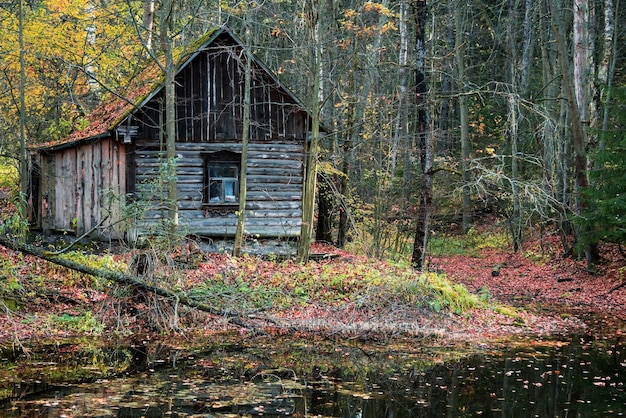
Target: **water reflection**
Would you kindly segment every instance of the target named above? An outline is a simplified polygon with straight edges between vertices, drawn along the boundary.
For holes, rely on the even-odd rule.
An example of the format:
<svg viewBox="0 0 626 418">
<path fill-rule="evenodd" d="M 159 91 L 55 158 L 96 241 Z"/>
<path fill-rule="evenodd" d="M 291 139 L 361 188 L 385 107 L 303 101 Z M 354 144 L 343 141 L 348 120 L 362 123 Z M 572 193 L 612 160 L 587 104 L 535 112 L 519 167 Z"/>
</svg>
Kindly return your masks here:
<svg viewBox="0 0 626 418">
<path fill-rule="evenodd" d="M 594 340 L 575 338 L 569 343 L 533 340 L 487 354 L 473 355 L 460 361 L 442 363 L 426 368 L 409 356 L 401 363 L 402 353 L 374 355 L 370 353 L 353 359 L 354 367 L 332 367 L 334 360 L 318 365 L 298 364 L 259 371 L 260 358 L 277 354 L 253 352 L 236 348 L 182 356 L 176 349 L 147 347 L 107 354 L 130 367 L 122 374 L 85 383 L 46 387 L 44 382 L 40 382 L 39 393 L 31 395 L 17 393 L 0 405 L 0 416 L 15 417 L 109 416 L 122 417 L 150 417 L 181 416 L 215 417 L 252 416 L 277 417 L 289 416 L 310 417 L 380 418 L 427 417 L 593 417 L 622 416 L 626 410 L 626 396 L 624 392 L 624 370 L 626 366 L 626 352 L 621 340 Z M 387 368 L 375 367 L 386 356 L 395 358 L 387 362 Z M 249 365 L 243 368 L 235 365 L 236 361 Z M 321 362 L 320 357 L 311 357 L 311 362 Z"/>
</svg>

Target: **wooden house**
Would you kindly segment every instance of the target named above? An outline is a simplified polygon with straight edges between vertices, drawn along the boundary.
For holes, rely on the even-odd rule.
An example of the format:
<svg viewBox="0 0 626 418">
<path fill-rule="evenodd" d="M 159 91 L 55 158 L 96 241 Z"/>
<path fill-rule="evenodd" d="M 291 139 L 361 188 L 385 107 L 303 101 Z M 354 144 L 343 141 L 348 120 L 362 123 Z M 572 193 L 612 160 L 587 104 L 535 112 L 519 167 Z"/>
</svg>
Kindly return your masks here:
<svg viewBox="0 0 626 418">
<path fill-rule="evenodd" d="M 262 238 L 298 236 L 301 228 L 304 166 L 311 118 L 303 105 L 264 64 L 254 57 L 252 62 L 250 135 L 247 160 L 242 163 L 242 129 L 245 47 L 227 27 L 220 27 L 205 35 L 180 60 L 176 75 L 176 165 L 179 224 L 182 231 L 200 236 L 226 238 L 234 236 L 236 229 L 240 164 L 246 164 L 247 182 L 245 222 L 246 235 Z M 152 234 L 162 229 L 167 213 L 163 199 L 165 186 L 160 171 L 165 161 L 164 121 L 165 92 L 162 72 L 153 64 L 136 78 L 130 91 L 105 102 L 86 118 L 85 126 L 63 140 L 33 148 L 30 195 L 32 224 L 44 231 L 60 231 L 80 235 L 94 228 L 94 234 L 102 238 L 123 238 Z"/>
</svg>

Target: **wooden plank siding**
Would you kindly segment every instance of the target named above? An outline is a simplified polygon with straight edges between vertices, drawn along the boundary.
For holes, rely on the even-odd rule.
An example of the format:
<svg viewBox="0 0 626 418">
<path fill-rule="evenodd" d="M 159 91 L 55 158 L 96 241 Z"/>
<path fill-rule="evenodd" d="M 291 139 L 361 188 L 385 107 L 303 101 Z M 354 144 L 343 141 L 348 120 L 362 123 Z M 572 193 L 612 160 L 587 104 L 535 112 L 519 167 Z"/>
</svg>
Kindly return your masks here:
<svg viewBox="0 0 626 418">
<path fill-rule="evenodd" d="M 41 213 L 43 214 L 42 227 L 49 230 L 74 233 L 80 235 L 96 226 L 107 213 L 111 213 L 105 226 L 110 226 L 117 223 L 122 215 L 118 204 L 111 205 L 110 194 L 122 196 L 126 193 L 124 180 L 126 160 L 124 146 L 110 138 L 90 143 L 84 143 L 75 147 L 62 149 L 42 158 L 43 191 Z M 106 234 L 114 238 L 119 238 L 113 229 Z"/>
<path fill-rule="evenodd" d="M 241 138 L 242 131 L 243 99 L 243 63 L 239 62 L 241 54 L 235 46 L 220 46 L 206 49 L 187 65 L 176 77 L 176 92 L 177 96 L 176 113 L 177 122 L 176 127 L 177 142 L 208 142 L 231 141 Z M 254 66 L 251 90 L 251 124 L 250 139 L 259 141 L 290 140 L 302 141 L 306 138 L 308 114 L 296 103 L 271 79 L 267 77 L 261 67 Z M 140 136 L 147 140 L 157 140 L 162 135 L 163 107 L 163 90 L 134 114 L 132 124 L 140 127 Z"/>
</svg>

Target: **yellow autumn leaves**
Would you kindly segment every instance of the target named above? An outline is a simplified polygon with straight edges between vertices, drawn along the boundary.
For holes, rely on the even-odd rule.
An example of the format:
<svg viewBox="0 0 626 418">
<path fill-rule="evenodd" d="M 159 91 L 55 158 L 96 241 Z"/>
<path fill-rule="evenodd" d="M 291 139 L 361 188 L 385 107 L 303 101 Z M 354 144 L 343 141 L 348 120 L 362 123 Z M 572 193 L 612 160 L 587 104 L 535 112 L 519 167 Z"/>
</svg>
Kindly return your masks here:
<svg viewBox="0 0 626 418">
<path fill-rule="evenodd" d="M 137 41 L 135 32 L 129 24 L 119 24 L 129 20 L 128 2 L 93 2 L 86 0 L 45 0 L 40 2 L 31 2 L 23 8 L 24 71 L 26 80 L 23 88 L 28 144 L 53 140 L 68 133 L 77 118 L 90 111 L 101 93 L 109 89 L 116 89 L 124 83 L 133 70 L 142 45 Z M 20 109 L 18 105 L 21 92 L 18 36 L 19 32 L 19 10 L 17 6 L 0 9 L 0 134 L 3 146 L 15 142 Z"/>
</svg>

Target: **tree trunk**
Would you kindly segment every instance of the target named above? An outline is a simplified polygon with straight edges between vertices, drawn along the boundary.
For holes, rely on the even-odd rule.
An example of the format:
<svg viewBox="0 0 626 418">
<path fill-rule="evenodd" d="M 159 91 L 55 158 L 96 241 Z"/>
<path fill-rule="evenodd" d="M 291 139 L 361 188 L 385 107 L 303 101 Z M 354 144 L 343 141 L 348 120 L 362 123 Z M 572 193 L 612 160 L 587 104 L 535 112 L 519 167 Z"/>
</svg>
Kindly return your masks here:
<svg viewBox="0 0 626 418">
<path fill-rule="evenodd" d="M 447 7 L 447 15 L 449 18 L 445 27 L 445 44 L 446 48 L 441 63 L 442 68 L 440 94 L 440 102 L 438 119 L 437 123 L 438 129 L 437 137 L 433 141 L 435 155 L 439 157 L 445 157 L 454 146 L 456 139 L 453 134 L 456 128 L 454 117 L 456 113 L 456 105 L 458 98 L 456 94 L 458 90 L 460 81 L 456 82 L 457 76 L 457 61 L 455 52 L 457 47 L 456 30 L 457 11 L 460 13 L 464 8 L 457 8 L 457 4 L 456 0 L 449 0 Z"/>
<path fill-rule="evenodd" d="M 316 185 L 317 175 L 317 165 L 319 141 L 319 108 L 320 100 L 319 96 L 320 86 L 321 56 L 321 46 L 319 43 L 319 23 L 317 14 L 320 4 L 314 5 L 307 1 L 308 6 L 307 9 L 310 39 L 312 43 L 313 50 L 311 58 L 311 66 L 313 74 L 313 86 L 310 97 L 311 125 L 311 136 L 309 145 L 305 170 L 303 197 L 302 223 L 300 237 L 297 248 L 297 258 L 298 262 L 307 262 L 309 258 L 311 242 L 313 237 L 313 229 Z"/>
<path fill-rule="evenodd" d="M 559 181 L 558 162 L 559 150 L 558 145 L 561 141 L 557 140 L 559 131 L 555 125 L 558 118 L 558 107 L 554 100 L 545 100 L 542 104 L 542 109 L 546 116 L 541 126 L 541 150 L 544 167 L 543 181 L 545 193 L 553 198 L 561 207 L 560 194 L 558 188 Z M 546 3 L 542 1 L 540 13 L 542 17 L 539 21 L 539 25 L 543 29 L 538 31 L 539 37 L 538 43 L 540 48 L 542 77 L 542 85 L 546 86 L 544 96 L 550 98 L 558 96 L 558 83 L 552 82 L 556 77 L 555 73 L 558 66 L 554 64 L 555 57 L 553 44 L 550 41 L 552 37 L 549 27 L 545 28 L 544 21 L 549 14 Z M 558 207 L 556 216 L 560 218 L 562 212 Z"/>
<path fill-rule="evenodd" d="M 576 207 L 576 215 L 584 215 L 591 204 L 581 193 L 589 184 L 588 172 L 593 168 L 593 159 L 589 157 L 597 147 L 597 140 L 594 131 L 599 126 L 598 115 L 594 100 L 595 90 L 594 38 L 595 12 L 594 2 L 590 2 L 586 0 L 574 0 L 573 8 L 574 12 L 573 36 L 574 40 L 574 87 L 581 131 L 581 138 L 574 143 L 577 185 L 576 196 L 578 201 Z M 599 257 L 597 242 L 590 240 L 590 231 L 583 227 L 578 232 L 583 244 L 585 257 L 589 271 L 595 271 L 595 265 Z"/>
<path fill-rule="evenodd" d="M 518 29 L 518 0 L 509 0 L 509 24 L 507 28 L 507 38 L 510 64 L 506 75 L 509 86 L 509 92 L 507 97 L 508 115 L 507 122 L 511 161 L 510 183 L 511 187 L 512 210 L 508 220 L 513 244 L 514 252 L 518 251 L 521 244 L 521 211 L 518 180 L 519 182 L 518 138 L 518 102 L 516 96 L 518 93 L 518 81 L 520 61 L 518 53 L 518 43 L 517 39 Z"/>
<path fill-rule="evenodd" d="M 333 243 L 332 230 L 332 216 L 331 214 L 333 206 L 333 189 L 329 183 L 331 179 L 330 175 L 326 175 L 318 177 L 318 214 L 315 238 L 317 242 Z"/>
<path fill-rule="evenodd" d="M 342 202 L 347 202 L 350 194 L 350 179 L 353 160 L 353 151 L 354 145 L 359 137 L 360 126 L 357 122 L 362 114 L 363 105 L 362 101 L 350 100 L 347 105 L 348 108 L 345 126 L 346 128 L 345 138 L 341 146 L 342 158 L 342 163 L 341 170 L 344 175 L 340 177 L 339 191 L 341 195 Z M 348 208 L 343 206 L 340 207 L 338 228 L 337 245 L 340 248 L 344 248 L 347 242 L 349 227 Z M 348 73 L 347 88 L 356 98 L 356 89 L 355 74 L 357 73 L 360 63 L 358 59 L 358 54 L 354 53 L 352 69 Z"/>
<path fill-rule="evenodd" d="M 421 165 L 421 186 L 419 207 L 416 222 L 415 237 L 411 263 L 415 269 L 421 270 L 424 266 L 429 233 L 429 226 L 432 207 L 432 181 L 433 173 L 432 169 L 433 159 L 430 133 L 429 128 L 429 114 L 426 99 L 427 92 L 425 62 L 426 57 L 425 38 L 425 26 L 427 14 L 427 5 L 426 0 L 416 0 L 413 5 L 413 9 L 416 26 L 416 94 L 417 116 L 417 128 L 419 148 L 419 154 Z"/>
<path fill-rule="evenodd" d="M 399 24 L 400 46 L 398 57 L 398 94 L 397 113 L 390 159 L 390 174 L 392 178 L 395 176 L 397 165 L 397 158 L 400 151 L 400 144 L 406 142 L 407 130 L 408 108 L 407 104 L 408 94 L 408 34 L 407 21 L 408 7 L 407 0 L 400 0 L 400 7 Z"/>
<path fill-rule="evenodd" d="M 19 188 L 20 196 L 18 200 L 18 208 L 20 217 L 24 222 L 28 217 L 28 210 L 26 197 L 28 193 L 29 175 L 28 160 L 26 142 L 26 133 L 25 128 L 26 124 L 25 117 L 26 113 L 25 94 L 26 79 L 25 78 L 25 56 L 24 41 L 23 37 L 24 33 L 24 7 L 23 0 L 19 1 L 19 24 L 18 33 L 19 51 L 20 73 L 20 93 L 19 98 L 20 104 L 19 127 L 20 152 L 19 163 L 20 186 Z"/>
<path fill-rule="evenodd" d="M 523 33 L 523 41 L 522 54 L 521 71 L 519 84 L 521 87 L 521 93 L 526 95 L 526 91 L 531 67 L 531 51 L 533 27 L 532 26 L 534 11 L 533 4 L 533 0 L 525 0 L 525 7 L 524 24 Z"/>
<path fill-rule="evenodd" d="M 247 185 L 248 147 L 250 130 L 251 84 L 251 63 L 252 59 L 249 50 L 251 46 L 251 36 L 248 24 L 245 30 L 245 36 L 246 46 L 244 57 L 245 61 L 244 86 L 243 115 L 241 160 L 240 165 L 239 192 L 239 204 L 237 216 L 237 225 L 233 250 L 233 256 L 240 257 L 244 239 Z"/>
<path fill-rule="evenodd" d="M 465 19 L 464 8 L 460 7 L 454 7 L 455 33 L 455 54 L 457 73 L 458 98 L 459 108 L 461 143 L 461 165 L 463 186 L 462 187 L 462 230 L 465 234 L 469 229 L 472 221 L 472 206 L 470 190 L 470 184 L 471 179 L 469 169 L 470 147 L 468 106 L 465 91 L 465 46 L 464 35 Z"/>
<path fill-rule="evenodd" d="M 518 108 L 517 98 L 514 93 L 509 93 L 508 98 L 509 118 L 508 122 L 511 147 L 511 180 L 513 207 L 510 222 L 514 253 L 520 249 L 522 238 L 522 212 L 520 199 L 519 182 L 518 136 L 518 124 L 519 120 L 517 106 Z"/>
<path fill-rule="evenodd" d="M 96 61 L 97 57 L 86 55 L 85 73 L 87 77 L 87 81 L 90 92 L 95 97 L 94 103 L 97 102 L 101 93 L 101 87 L 96 74 L 96 67 L 91 63 Z M 90 20 L 86 26 L 86 43 L 90 46 L 89 50 L 95 50 L 96 44 L 96 28 L 94 11 L 95 7 L 93 3 L 89 2 L 86 6 L 86 10 Z"/>
<path fill-rule="evenodd" d="M 601 134 L 598 146 L 599 150 L 604 150 L 606 142 L 606 135 L 608 127 L 609 114 L 609 110 L 611 103 L 611 91 L 613 84 L 613 79 L 615 68 L 615 52 L 617 48 L 617 43 L 618 37 L 614 30 L 617 25 L 617 19 L 613 0 L 604 0 L 604 41 L 602 58 L 598 70 L 598 83 L 601 91 L 599 100 L 603 101 L 603 115 L 602 126 L 600 130 Z"/>
<path fill-rule="evenodd" d="M 155 0 L 144 0 L 143 20 L 143 26 L 145 31 L 145 35 L 144 46 L 148 55 L 152 48 L 153 28 L 154 20 Z"/>
<path fill-rule="evenodd" d="M 165 75 L 165 125 L 166 157 L 164 173 L 167 186 L 167 192 L 168 224 L 166 225 L 167 231 L 172 240 L 177 235 L 178 219 L 177 185 L 176 162 L 176 109 L 175 78 L 176 68 L 173 57 L 173 52 L 171 28 L 173 27 L 173 5 L 172 0 L 167 0 L 162 7 L 161 31 L 160 33 L 162 50 L 165 56 L 165 62 L 163 68 Z"/>
<path fill-rule="evenodd" d="M 583 125 L 573 82 L 570 73 L 565 46 L 565 42 L 559 28 L 557 17 L 558 15 L 557 9 L 552 1 L 552 20 L 558 51 L 558 59 L 561 67 L 562 81 L 568 104 L 568 115 L 570 120 L 572 140 L 574 155 L 574 173 L 575 191 L 574 214 L 578 216 L 582 215 L 585 204 L 580 195 L 581 191 L 585 189 L 588 185 L 586 170 L 586 143 L 585 132 Z M 590 244 L 584 244 L 586 248 L 584 250 L 589 269 L 593 271 L 597 255 L 597 246 Z M 585 243 L 586 238 L 584 229 L 577 231 L 577 238 L 580 242 Z M 573 65 L 583 66 L 584 62 L 578 62 Z M 580 75 L 582 70 L 578 69 L 575 74 Z M 581 37 L 580 33 L 577 37 Z"/>
<path fill-rule="evenodd" d="M 352 148 L 352 141 L 348 138 L 342 146 L 343 158 L 342 167 L 342 171 L 344 175 L 340 177 L 340 191 L 342 203 L 340 207 L 337 243 L 338 248 L 344 248 L 347 242 L 349 228 L 348 209 L 345 205 L 347 201 L 346 197 L 349 196 L 349 172 L 351 164 Z"/>
</svg>

